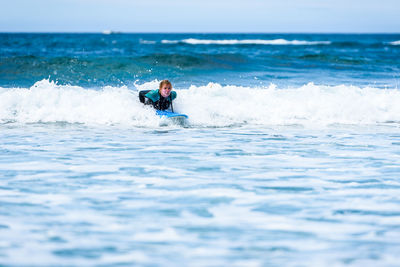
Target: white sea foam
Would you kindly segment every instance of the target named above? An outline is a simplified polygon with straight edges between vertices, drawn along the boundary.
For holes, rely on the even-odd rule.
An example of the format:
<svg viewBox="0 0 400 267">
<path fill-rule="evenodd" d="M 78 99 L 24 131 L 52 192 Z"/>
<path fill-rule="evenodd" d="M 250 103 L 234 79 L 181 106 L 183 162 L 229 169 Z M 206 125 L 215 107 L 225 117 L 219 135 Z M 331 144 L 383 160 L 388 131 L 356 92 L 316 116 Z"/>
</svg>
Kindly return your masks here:
<svg viewBox="0 0 400 267">
<path fill-rule="evenodd" d="M 400 40 L 396 41 L 394 41 L 389 43 L 389 44 L 394 45 L 400 45 Z"/>
<path fill-rule="evenodd" d="M 189 39 L 177 40 L 162 40 L 162 43 L 167 44 L 185 43 L 195 45 L 207 45 L 211 44 L 224 45 L 239 45 L 243 44 L 247 45 L 247 44 L 270 45 L 319 45 L 323 44 L 324 45 L 328 45 L 332 43 L 329 41 L 313 41 L 295 40 L 275 39 L 271 40 L 255 39 L 247 39 L 243 40 L 231 39 L 221 40 L 201 39 L 187 38 Z"/>
<path fill-rule="evenodd" d="M 43 80 L 36 83 L 30 88 L 18 88 L 8 89 L 0 88 L 0 120 L 4 122 L 14 121 L 23 123 L 46 122 L 62 122 L 92 124 L 105 124 L 148 125 L 157 125 L 157 118 L 153 112 L 149 112 L 150 108 L 141 106 L 137 100 L 137 93 L 125 87 L 105 87 L 101 90 L 86 89 L 76 86 L 61 86 L 47 80 Z"/>
<path fill-rule="evenodd" d="M 346 124 L 363 125 L 390 122 L 400 122 L 400 91 L 396 89 L 381 89 L 369 87 L 364 88 L 343 85 L 337 86 L 329 86 L 315 85 L 311 83 L 298 88 L 280 89 L 273 85 L 261 88 L 257 88 L 234 86 L 223 86 L 219 84 L 210 83 L 204 86 L 191 86 L 190 88 L 177 90 L 178 97 L 174 102 L 175 111 L 189 115 L 189 124 L 193 126 L 221 127 L 241 124 L 260 125 L 278 125 L 299 124 L 305 126 L 339 124 Z M 160 120 L 154 113 L 150 107 L 142 105 L 138 100 L 138 90 L 157 88 L 158 80 L 138 85 L 134 88 L 120 87 L 105 87 L 100 90 L 88 89 L 77 86 L 59 85 L 43 79 L 30 88 L 0 88 L 0 122 L 32 123 L 43 122 L 58 122 L 111 125 L 143 126 L 150 127 L 159 126 Z"/>
<path fill-rule="evenodd" d="M 400 100 L 400 90 L 384 90 L 370 87 L 362 88 L 351 86 L 320 86 L 310 83 L 299 88 L 287 89 L 278 89 L 273 85 L 267 88 L 255 88 L 231 86 L 224 86 L 211 83 L 206 86 L 197 87 L 193 86 L 187 90 L 180 92 L 180 97 L 177 101 L 181 110 L 189 115 L 193 123 L 202 125 L 215 126 L 223 126 L 237 124 L 251 124 L 274 125 L 290 124 L 313 125 L 325 125 L 337 123 L 348 124 L 372 124 L 390 121 L 400 121 L 400 108 L 397 104 Z"/>
</svg>

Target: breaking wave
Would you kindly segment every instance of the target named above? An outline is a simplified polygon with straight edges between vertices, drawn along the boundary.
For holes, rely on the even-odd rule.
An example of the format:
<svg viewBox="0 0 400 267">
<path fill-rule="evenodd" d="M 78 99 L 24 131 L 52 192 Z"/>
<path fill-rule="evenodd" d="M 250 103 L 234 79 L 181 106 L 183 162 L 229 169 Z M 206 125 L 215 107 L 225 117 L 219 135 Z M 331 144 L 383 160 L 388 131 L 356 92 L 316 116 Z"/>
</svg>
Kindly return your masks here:
<svg viewBox="0 0 400 267">
<path fill-rule="evenodd" d="M 251 39 L 239 40 L 235 39 L 219 40 L 205 39 L 201 39 L 187 38 L 189 39 L 177 40 L 162 40 L 161 42 L 165 44 L 173 44 L 182 43 L 194 45 L 328 45 L 332 43 L 329 41 L 313 41 L 295 40 L 275 39 L 271 40 L 255 39 Z"/>
<path fill-rule="evenodd" d="M 354 86 L 327 86 L 310 83 L 298 88 L 281 89 L 273 85 L 261 88 L 233 86 L 225 86 L 213 83 L 202 86 L 192 86 L 188 88 L 177 90 L 178 97 L 174 104 L 175 111 L 187 114 L 189 118 L 188 122 L 191 127 L 225 127 L 235 125 L 288 125 L 297 124 L 306 126 L 340 124 L 364 125 L 390 122 L 395 123 L 400 123 L 400 91 L 396 89 L 381 89 L 369 87 L 362 88 Z M 99 90 L 67 85 L 58 85 L 43 79 L 30 88 L 0 88 L 0 123 L 42 123 L 57 122 L 110 125 L 122 125 L 146 127 L 159 127 L 160 120 L 150 107 L 142 105 L 138 100 L 138 90 L 157 88 L 158 81 L 154 81 L 135 86 L 135 88 L 106 86 Z"/>
</svg>

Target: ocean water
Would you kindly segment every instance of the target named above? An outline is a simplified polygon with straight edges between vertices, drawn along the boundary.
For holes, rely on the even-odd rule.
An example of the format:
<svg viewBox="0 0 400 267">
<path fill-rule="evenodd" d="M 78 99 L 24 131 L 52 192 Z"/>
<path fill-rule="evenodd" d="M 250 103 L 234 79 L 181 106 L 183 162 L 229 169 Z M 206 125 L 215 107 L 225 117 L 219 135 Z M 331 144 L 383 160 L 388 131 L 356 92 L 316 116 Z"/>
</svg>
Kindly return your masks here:
<svg viewBox="0 0 400 267">
<path fill-rule="evenodd" d="M 312 34 L 24 34 L 0 34 L 0 266 L 399 266 L 400 255 L 400 35 Z M 158 118 L 152 109 L 138 102 L 138 90 L 157 88 L 159 80 L 170 79 L 178 95 L 173 109 L 190 117 L 182 124 Z"/>
</svg>

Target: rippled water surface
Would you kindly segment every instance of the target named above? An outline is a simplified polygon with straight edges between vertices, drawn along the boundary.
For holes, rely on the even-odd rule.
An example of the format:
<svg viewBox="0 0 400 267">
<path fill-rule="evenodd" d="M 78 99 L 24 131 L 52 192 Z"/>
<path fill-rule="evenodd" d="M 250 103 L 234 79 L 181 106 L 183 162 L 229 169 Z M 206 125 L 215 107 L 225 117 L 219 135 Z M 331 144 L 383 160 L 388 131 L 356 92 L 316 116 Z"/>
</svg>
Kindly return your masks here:
<svg viewBox="0 0 400 267">
<path fill-rule="evenodd" d="M 0 266 L 204 266 L 208 267 L 233 266 L 253 267 L 286 266 L 400 266 L 400 34 L 64 34 L 0 33 Z M 138 91 L 157 89 L 162 79 L 170 79 L 178 96 L 173 105 L 175 111 L 188 115 L 189 119 L 180 125 L 175 125 L 155 115 L 155 111 L 139 102 Z"/>
<path fill-rule="evenodd" d="M 351 84 L 361 86 L 372 86 L 382 88 L 400 87 L 400 34 L 196 34 L 192 33 L 182 34 L 83 34 L 56 34 L 0 33 L 0 86 L 13 87 L 28 87 L 45 78 L 64 84 L 92 87 L 131 85 L 137 80 L 141 83 L 167 78 L 180 88 L 186 88 L 192 85 L 200 86 L 212 82 L 224 85 L 255 86 L 268 86 L 271 82 L 281 87 L 294 86 L 298 87 L 311 82 L 327 85 Z"/>
<path fill-rule="evenodd" d="M 338 125 L 313 129 L 300 126 L 251 126 L 216 128 L 171 126 L 153 128 L 108 126 L 89 127 L 81 124 L 48 123 L 44 124 L 9 124 L 0 125 L 0 265 L 31 266 L 250 266 L 396 266 L 400 260 L 400 133 L 397 125 L 348 126 Z"/>
</svg>

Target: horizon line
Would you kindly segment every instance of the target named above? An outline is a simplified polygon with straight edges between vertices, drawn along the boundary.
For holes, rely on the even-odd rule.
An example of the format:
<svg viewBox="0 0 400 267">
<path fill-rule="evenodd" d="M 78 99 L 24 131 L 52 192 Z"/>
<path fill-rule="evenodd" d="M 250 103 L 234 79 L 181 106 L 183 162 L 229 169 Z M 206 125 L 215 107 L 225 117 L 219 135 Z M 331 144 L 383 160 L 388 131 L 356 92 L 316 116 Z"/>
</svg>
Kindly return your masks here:
<svg viewBox="0 0 400 267">
<path fill-rule="evenodd" d="M 122 34 L 343 34 L 341 35 L 350 34 L 400 34 L 400 32 L 305 32 L 260 32 L 257 31 L 253 32 L 228 32 L 230 31 L 225 32 L 221 31 L 222 32 L 211 32 L 203 31 L 205 32 L 175 31 L 161 32 L 155 31 L 149 31 L 145 32 L 137 31 L 116 31 L 112 30 L 94 31 L 1 31 L 0 29 L 0 34 L 101 34 L 105 35 Z"/>
</svg>

